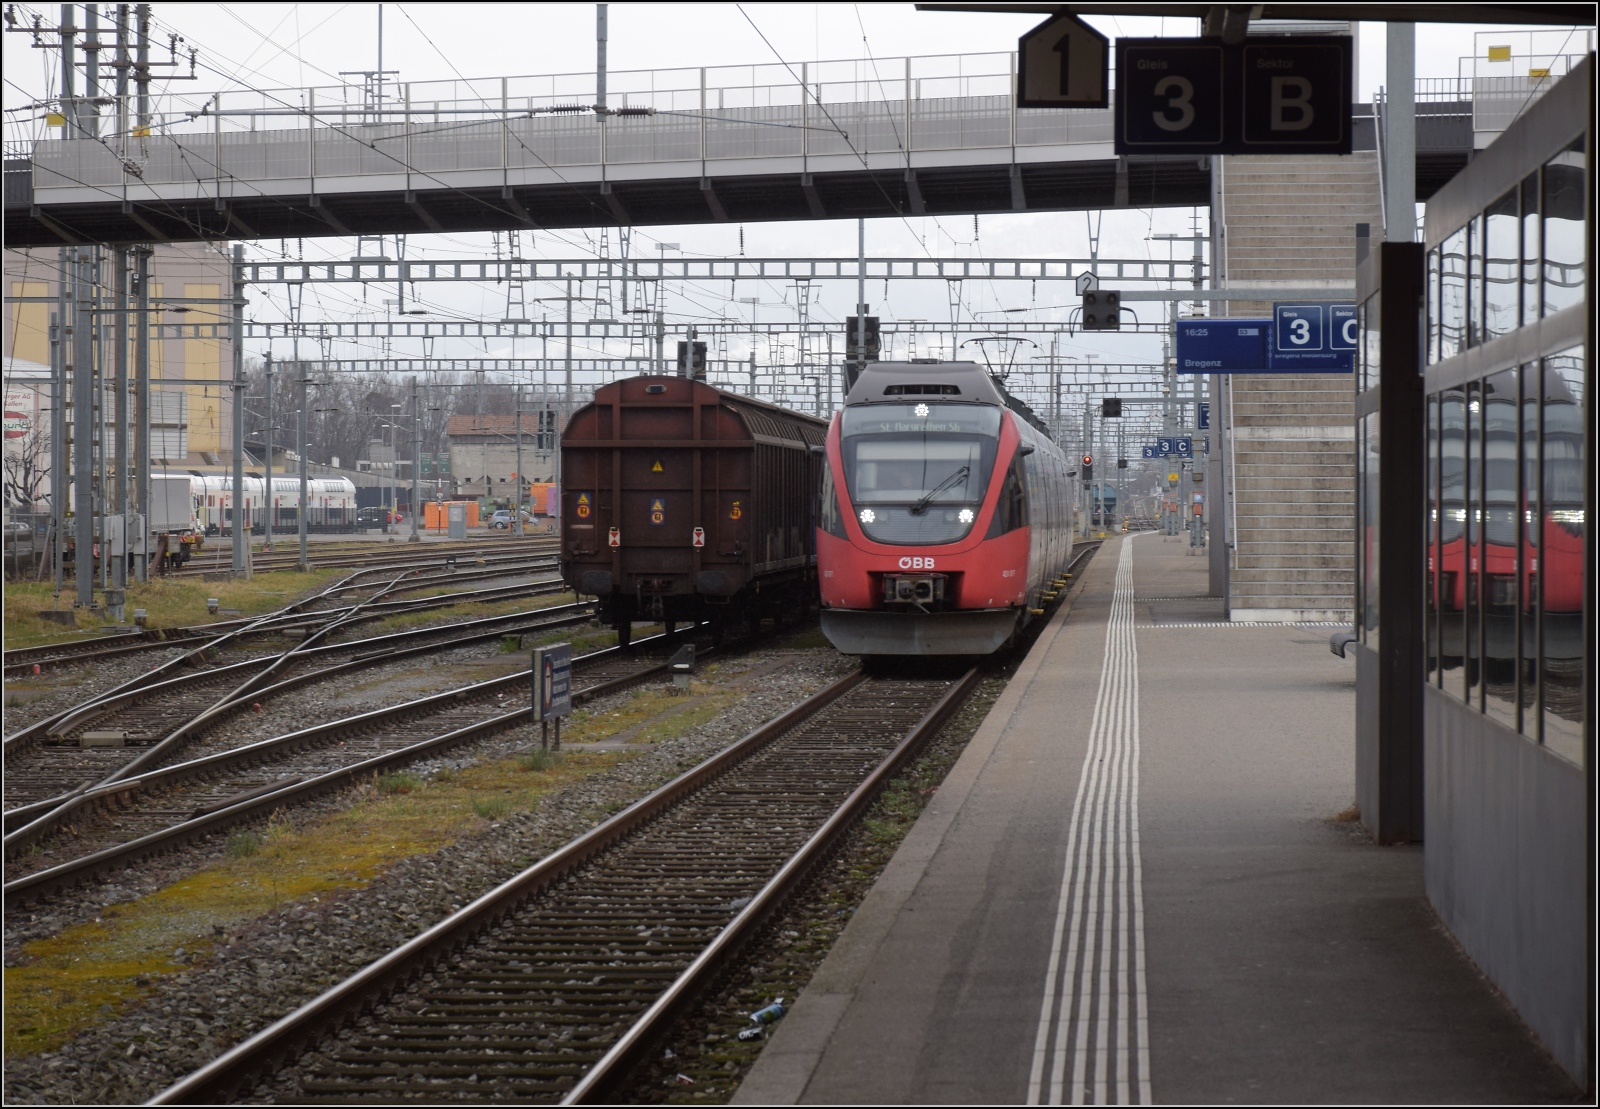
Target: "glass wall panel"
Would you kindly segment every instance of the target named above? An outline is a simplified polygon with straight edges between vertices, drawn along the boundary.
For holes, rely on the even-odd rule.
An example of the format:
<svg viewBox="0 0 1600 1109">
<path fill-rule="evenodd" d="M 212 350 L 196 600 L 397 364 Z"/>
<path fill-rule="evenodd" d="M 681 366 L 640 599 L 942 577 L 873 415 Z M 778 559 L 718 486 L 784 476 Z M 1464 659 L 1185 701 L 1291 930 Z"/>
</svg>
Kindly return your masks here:
<svg viewBox="0 0 1600 1109">
<path fill-rule="evenodd" d="M 1439 589 L 1440 664 L 1444 672 L 1462 668 L 1466 653 L 1465 642 L 1464 603 L 1466 583 L 1466 395 L 1462 388 L 1448 390 L 1439 397 L 1440 438 Z M 1458 675 L 1441 681 L 1441 687 L 1459 697 L 1464 693 L 1464 681 Z"/>
<path fill-rule="evenodd" d="M 1522 203 L 1522 238 L 1521 247 L 1522 269 L 1522 323 L 1529 324 L 1540 318 L 1540 279 L 1541 263 L 1540 244 L 1539 179 L 1536 171 L 1527 177 L 1521 185 Z"/>
<path fill-rule="evenodd" d="M 1584 289 L 1583 266 L 1586 241 L 1583 139 L 1581 138 L 1543 167 L 1543 240 L 1544 254 L 1543 311 L 1548 315 L 1582 301 Z"/>
<path fill-rule="evenodd" d="M 1440 262 L 1439 323 L 1439 360 L 1448 359 L 1462 350 L 1466 315 L 1466 267 L 1467 231 L 1463 228 L 1445 239 L 1442 245 Z"/>
<path fill-rule="evenodd" d="M 1521 382 L 1522 404 L 1521 496 L 1520 527 L 1523 550 L 1521 569 L 1523 580 L 1521 608 L 1520 673 L 1520 702 L 1523 707 L 1521 731 L 1537 742 L 1541 735 L 1538 672 L 1538 571 L 1540 527 L 1540 453 L 1539 366 L 1534 364 L 1524 368 Z"/>
<path fill-rule="evenodd" d="M 1380 550 L 1379 511 L 1379 470 L 1380 434 L 1379 413 L 1372 412 L 1360 420 L 1361 464 L 1360 506 L 1362 535 L 1361 558 L 1362 628 L 1364 642 L 1376 651 L 1379 645 L 1379 556 Z"/>
<path fill-rule="evenodd" d="M 1440 579 L 1439 544 L 1440 501 L 1439 496 L 1440 400 L 1437 394 L 1427 398 L 1427 480 L 1424 502 L 1427 512 L 1426 533 L 1425 620 L 1425 650 L 1426 682 L 1437 685 L 1441 675 L 1439 641 Z"/>
<path fill-rule="evenodd" d="M 1466 343 L 1468 347 L 1477 346 L 1483 342 L 1485 317 L 1484 306 L 1484 217 L 1480 215 L 1473 218 L 1468 227 L 1468 297 Z"/>
<path fill-rule="evenodd" d="M 1507 334 L 1519 326 L 1519 287 L 1520 283 L 1519 234 L 1520 217 L 1518 191 L 1513 189 L 1490 207 L 1486 212 L 1484 262 L 1484 338 L 1488 339 Z"/>
<path fill-rule="evenodd" d="M 1553 752 L 1581 763 L 1583 722 L 1585 712 L 1583 619 L 1584 615 L 1586 522 L 1584 488 L 1589 464 L 1584 450 L 1585 389 L 1582 347 L 1576 347 L 1546 359 L 1543 387 L 1543 450 L 1541 546 L 1541 664 L 1544 742 Z"/>
<path fill-rule="evenodd" d="M 1427 323 L 1425 364 L 1432 364 L 1440 359 L 1440 303 L 1439 292 L 1441 248 L 1436 247 L 1427 253 L 1426 288 L 1426 317 Z"/>
<path fill-rule="evenodd" d="M 1463 597 L 1465 672 L 1464 697 L 1471 706 L 1482 708 L 1482 612 L 1481 595 L 1483 531 L 1483 464 L 1482 441 L 1483 421 L 1482 382 L 1470 382 L 1466 389 L 1466 425 L 1464 431 L 1466 455 L 1465 480 L 1465 519 L 1466 573 Z"/>
<path fill-rule="evenodd" d="M 1517 568 L 1519 549 L 1519 408 L 1518 373 L 1514 368 L 1489 377 L 1483 387 L 1484 449 L 1482 576 L 1483 673 L 1486 711 L 1511 729 L 1517 728 Z"/>
</svg>

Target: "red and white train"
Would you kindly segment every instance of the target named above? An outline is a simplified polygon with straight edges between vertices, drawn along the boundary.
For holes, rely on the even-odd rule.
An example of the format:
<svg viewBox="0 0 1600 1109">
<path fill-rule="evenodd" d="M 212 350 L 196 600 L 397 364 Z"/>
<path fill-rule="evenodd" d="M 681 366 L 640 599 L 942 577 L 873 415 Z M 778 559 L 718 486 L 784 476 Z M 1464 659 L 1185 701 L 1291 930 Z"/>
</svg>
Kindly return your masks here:
<svg viewBox="0 0 1600 1109">
<path fill-rule="evenodd" d="M 1000 648 L 1043 607 L 1043 596 L 1065 572 L 1073 550 L 1074 501 L 1070 463 L 1023 404 L 1010 397 L 982 366 L 968 362 L 873 363 L 865 367 L 829 428 L 817 537 L 823 632 L 840 651 L 857 655 L 986 655 Z"/>
</svg>

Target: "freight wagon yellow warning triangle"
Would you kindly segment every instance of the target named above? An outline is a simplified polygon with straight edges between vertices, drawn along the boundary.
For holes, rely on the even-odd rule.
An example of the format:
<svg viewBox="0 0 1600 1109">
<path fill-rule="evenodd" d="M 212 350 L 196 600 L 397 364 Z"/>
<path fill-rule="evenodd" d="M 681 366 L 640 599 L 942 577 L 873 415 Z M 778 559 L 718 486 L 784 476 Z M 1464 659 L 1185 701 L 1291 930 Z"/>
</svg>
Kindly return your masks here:
<svg viewBox="0 0 1600 1109">
<path fill-rule="evenodd" d="M 659 460 L 655 460 L 652 465 L 651 470 L 652 473 L 660 473 L 664 472 L 664 468 Z"/>
</svg>

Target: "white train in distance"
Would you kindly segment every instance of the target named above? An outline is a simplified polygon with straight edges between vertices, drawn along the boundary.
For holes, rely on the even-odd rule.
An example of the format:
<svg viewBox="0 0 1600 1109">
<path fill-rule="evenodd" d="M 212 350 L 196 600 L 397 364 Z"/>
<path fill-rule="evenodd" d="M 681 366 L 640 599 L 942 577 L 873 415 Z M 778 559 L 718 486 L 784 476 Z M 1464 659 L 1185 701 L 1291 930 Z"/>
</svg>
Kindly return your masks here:
<svg viewBox="0 0 1600 1109">
<path fill-rule="evenodd" d="M 349 479 L 341 477 L 310 477 L 307 491 L 307 530 L 319 532 L 356 530 L 357 525 L 356 487 Z M 197 531 L 209 535 L 232 534 L 236 504 L 231 473 L 204 473 L 190 470 L 191 490 Z M 298 530 L 300 507 L 300 482 L 298 476 L 273 476 L 270 507 L 276 532 Z M 248 472 L 244 476 L 240 509 L 245 526 L 257 532 L 265 529 L 269 509 L 264 476 Z"/>
</svg>

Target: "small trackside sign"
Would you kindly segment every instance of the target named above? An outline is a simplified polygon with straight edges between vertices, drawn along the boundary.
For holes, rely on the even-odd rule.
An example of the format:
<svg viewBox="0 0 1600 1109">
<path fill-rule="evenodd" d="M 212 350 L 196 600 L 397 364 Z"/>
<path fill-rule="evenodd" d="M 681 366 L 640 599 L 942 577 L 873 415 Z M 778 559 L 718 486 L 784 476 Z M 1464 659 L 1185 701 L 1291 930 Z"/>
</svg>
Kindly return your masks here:
<svg viewBox="0 0 1600 1109">
<path fill-rule="evenodd" d="M 703 548 L 705 545 L 705 531 L 703 527 L 694 527 L 692 530 L 692 545 L 696 548 Z"/>
<path fill-rule="evenodd" d="M 616 527 L 609 528 L 608 541 L 609 546 L 613 548 L 619 548 L 621 544 L 620 533 L 620 529 Z"/>
</svg>

